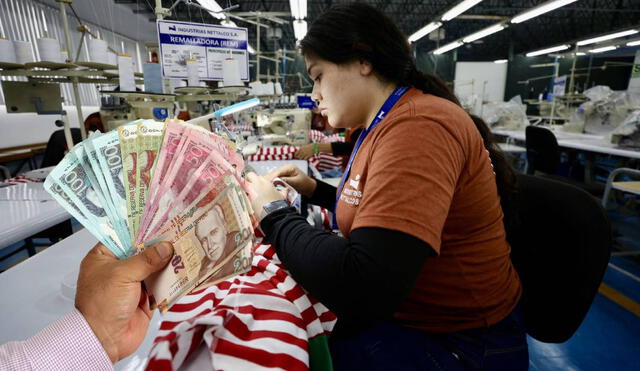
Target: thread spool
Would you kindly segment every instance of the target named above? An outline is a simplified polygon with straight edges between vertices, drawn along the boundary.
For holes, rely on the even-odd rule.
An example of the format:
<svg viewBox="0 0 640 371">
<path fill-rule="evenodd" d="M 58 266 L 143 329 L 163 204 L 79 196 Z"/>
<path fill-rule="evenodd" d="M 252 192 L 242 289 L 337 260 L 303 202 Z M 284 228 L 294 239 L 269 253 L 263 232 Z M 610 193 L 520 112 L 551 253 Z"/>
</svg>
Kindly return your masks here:
<svg viewBox="0 0 640 371">
<path fill-rule="evenodd" d="M 249 83 L 249 85 L 251 92 L 252 95 L 257 96 L 263 95 L 262 90 L 262 83 L 259 81 L 256 81 Z"/>
<path fill-rule="evenodd" d="M 117 65 L 117 56 L 115 53 L 111 52 L 107 52 L 107 63 L 111 65 Z"/>
<path fill-rule="evenodd" d="M 22 64 L 30 63 L 35 61 L 33 50 L 32 43 L 27 41 L 19 41 L 15 40 L 13 42 L 16 58 L 17 63 Z"/>
<path fill-rule="evenodd" d="M 46 38 L 38 38 L 37 43 L 38 50 L 40 57 L 40 61 L 59 62 L 61 57 L 60 52 L 60 45 L 56 39 Z"/>
<path fill-rule="evenodd" d="M 13 42 L 7 39 L 0 38 L 0 62 L 9 63 L 17 63 L 16 57 L 14 49 Z"/>
<path fill-rule="evenodd" d="M 282 86 L 280 82 L 276 82 L 275 85 L 275 94 L 278 95 L 282 95 L 283 93 Z"/>
<path fill-rule="evenodd" d="M 100 63 L 108 63 L 109 59 L 107 54 L 108 52 L 107 42 L 103 40 L 99 39 L 91 39 L 88 44 L 89 56 L 91 62 Z"/>
<path fill-rule="evenodd" d="M 188 86 L 199 86 L 199 65 L 196 59 L 192 58 L 190 58 L 186 60 L 187 77 Z"/>
<path fill-rule="evenodd" d="M 267 84 L 266 82 L 264 89 L 265 89 L 264 94 L 267 95 L 275 95 L 275 86 L 274 82 L 270 81 Z"/>
<path fill-rule="evenodd" d="M 232 57 L 228 57 L 223 60 L 223 66 L 222 64 L 223 72 L 223 82 L 225 87 L 232 86 L 242 86 L 243 84 L 241 80 L 238 64 L 236 59 Z"/>
</svg>

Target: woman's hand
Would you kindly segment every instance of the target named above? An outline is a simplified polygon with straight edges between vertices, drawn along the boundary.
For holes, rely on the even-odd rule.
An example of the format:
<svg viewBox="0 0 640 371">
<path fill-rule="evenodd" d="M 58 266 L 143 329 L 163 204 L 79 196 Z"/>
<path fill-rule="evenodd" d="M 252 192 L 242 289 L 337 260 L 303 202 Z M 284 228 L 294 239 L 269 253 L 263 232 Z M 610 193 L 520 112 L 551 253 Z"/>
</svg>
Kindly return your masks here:
<svg viewBox="0 0 640 371">
<path fill-rule="evenodd" d="M 306 160 L 312 157 L 315 153 L 315 148 L 314 144 L 308 144 L 300 147 L 296 153 L 294 155 L 295 159 Z"/>
<path fill-rule="evenodd" d="M 311 197 L 315 191 L 317 184 L 315 180 L 302 172 L 299 168 L 293 165 L 285 165 L 264 176 L 267 180 L 271 181 L 275 178 L 280 178 L 295 189 L 301 194 L 307 197 Z"/>
<path fill-rule="evenodd" d="M 146 334 L 152 314 L 149 307 L 146 293 L 143 291 L 141 282 L 153 273 L 165 267 L 173 255 L 173 246 L 167 242 L 161 242 L 137 255 L 120 261 L 102 244 L 97 244 L 85 257 L 80 266 L 75 303 L 76 308 L 80 311 L 102 345 L 112 362 L 116 362 L 133 353 L 140 345 Z"/>
<path fill-rule="evenodd" d="M 264 205 L 277 200 L 284 200 L 286 196 L 277 190 L 271 181 L 271 179 L 259 176 L 252 172 L 250 172 L 245 177 L 248 186 L 252 189 L 256 196 L 251 201 L 254 212 L 258 218 L 260 217 Z"/>
</svg>

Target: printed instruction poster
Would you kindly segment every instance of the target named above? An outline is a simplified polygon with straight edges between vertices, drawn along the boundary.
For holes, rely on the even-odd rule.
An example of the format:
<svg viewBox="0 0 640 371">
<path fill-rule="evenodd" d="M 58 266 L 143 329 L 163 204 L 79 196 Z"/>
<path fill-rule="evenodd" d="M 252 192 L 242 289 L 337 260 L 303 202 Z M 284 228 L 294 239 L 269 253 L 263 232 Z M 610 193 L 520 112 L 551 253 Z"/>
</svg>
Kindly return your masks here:
<svg viewBox="0 0 640 371">
<path fill-rule="evenodd" d="M 223 60 L 231 56 L 238 61 L 238 69 L 242 81 L 249 81 L 248 46 L 248 33 L 246 28 L 228 27 L 217 25 L 158 20 L 157 26 L 160 49 L 162 70 L 163 77 L 170 78 L 187 79 L 187 73 L 186 61 L 190 58 L 196 59 L 199 64 L 199 75 L 201 80 L 223 80 Z"/>
</svg>

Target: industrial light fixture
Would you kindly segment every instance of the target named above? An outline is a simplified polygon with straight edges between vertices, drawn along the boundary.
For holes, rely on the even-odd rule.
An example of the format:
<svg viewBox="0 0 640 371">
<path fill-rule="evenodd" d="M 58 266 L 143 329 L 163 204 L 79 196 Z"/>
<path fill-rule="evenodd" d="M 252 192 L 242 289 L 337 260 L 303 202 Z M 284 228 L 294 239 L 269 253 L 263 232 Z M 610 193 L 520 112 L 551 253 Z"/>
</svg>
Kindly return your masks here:
<svg viewBox="0 0 640 371">
<path fill-rule="evenodd" d="M 614 33 L 610 34 L 589 39 L 584 40 L 577 42 L 577 46 L 582 46 L 597 43 L 603 41 L 609 40 L 626 36 L 635 34 L 639 32 L 639 31 L 635 29 L 630 29 L 632 30 L 628 30 Z"/>
<path fill-rule="evenodd" d="M 223 8 L 214 0 L 198 0 L 198 1 L 209 13 L 209 14 L 215 18 L 220 19 L 227 19 L 226 15 L 222 12 Z"/>
<path fill-rule="evenodd" d="M 578 56 L 584 56 L 587 54 L 583 52 L 576 52 L 575 55 Z"/>
<path fill-rule="evenodd" d="M 640 40 L 635 40 L 637 41 L 632 41 L 627 43 L 626 46 L 636 46 L 640 45 Z"/>
<path fill-rule="evenodd" d="M 256 52 L 254 48 L 249 44 L 247 42 L 247 51 L 251 54 L 255 54 Z"/>
<path fill-rule="evenodd" d="M 307 0 L 289 0 L 291 12 L 292 15 L 295 20 L 300 20 L 306 18 L 307 14 Z"/>
<path fill-rule="evenodd" d="M 618 46 L 612 45 L 614 46 L 609 46 L 593 49 L 589 50 L 590 53 L 599 53 L 614 50 L 618 48 Z"/>
<path fill-rule="evenodd" d="M 497 24 L 492 26 L 491 26 L 482 30 L 465 37 L 461 40 L 465 43 L 469 43 L 477 40 L 500 31 L 507 27 L 503 24 Z"/>
<path fill-rule="evenodd" d="M 443 54 L 460 46 L 464 43 L 460 41 L 455 41 L 453 42 L 448 44 L 433 51 L 433 54 L 438 55 Z"/>
<path fill-rule="evenodd" d="M 526 56 L 529 57 L 541 55 L 550 53 L 560 51 L 566 50 L 570 48 L 570 45 L 561 45 L 544 49 L 532 52 L 527 53 Z"/>
<path fill-rule="evenodd" d="M 577 1 L 578 0 L 553 0 L 548 2 L 547 2 L 522 13 L 514 17 L 511 21 L 511 23 L 517 24 L 528 20 L 564 6 Z"/>
<path fill-rule="evenodd" d="M 307 22 L 303 20 L 295 20 L 294 19 L 293 24 L 295 39 L 298 41 L 303 39 L 307 32 Z"/>
<path fill-rule="evenodd" d="M 442 22 L 431 22 L 422 28 L 411 35 L 408 39 L 409 42 L 414 42 L 418 40 L 432 32 L 442 26 Z"/>
<path fill-rule="evenodd" d="M 508 60 L 506 59 L 498 59 L 500 60 L 495 60 L 494 63 L 499 64 L 503 64 L 508 62 Z"/>
<path fill-rule="evenodd" d="M 483 0 L 464 0 L 446 12 L 441 18 L 442 21 L 448 21 L 453 19 L 459 15 L 463 13 L 469 9 L 482 1 Z"/>
</svg>

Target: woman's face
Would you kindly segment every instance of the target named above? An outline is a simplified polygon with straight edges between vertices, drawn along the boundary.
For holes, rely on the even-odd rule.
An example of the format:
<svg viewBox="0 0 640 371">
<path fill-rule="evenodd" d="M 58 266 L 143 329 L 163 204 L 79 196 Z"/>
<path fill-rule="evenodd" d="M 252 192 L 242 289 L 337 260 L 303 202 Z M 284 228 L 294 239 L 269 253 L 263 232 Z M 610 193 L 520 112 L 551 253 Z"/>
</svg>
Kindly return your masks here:
<svg viewBox="0 0 640 371">
<path fill-rule="evenodd" d="M 305 56 L 306 65 L 309 76 L 314 82 L 311 98 L 317 103 L 321 115 L 327 118 L 330 125 L 335 128 L 351 128 L 363 125 L 366 118 L 368 89 L 367 78 L 370 73 L 370 65 L 357 61 L 350 62 L 339 65 L 317 57 Z"/>
</svg>

